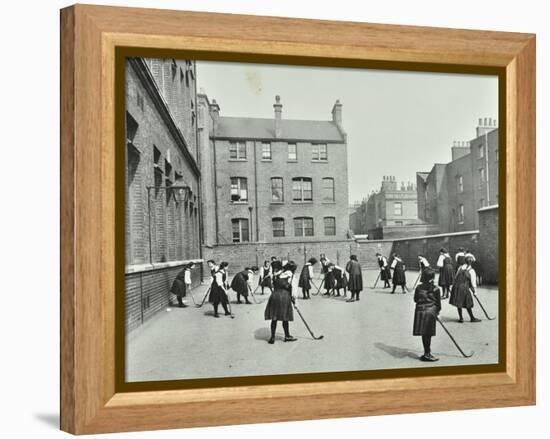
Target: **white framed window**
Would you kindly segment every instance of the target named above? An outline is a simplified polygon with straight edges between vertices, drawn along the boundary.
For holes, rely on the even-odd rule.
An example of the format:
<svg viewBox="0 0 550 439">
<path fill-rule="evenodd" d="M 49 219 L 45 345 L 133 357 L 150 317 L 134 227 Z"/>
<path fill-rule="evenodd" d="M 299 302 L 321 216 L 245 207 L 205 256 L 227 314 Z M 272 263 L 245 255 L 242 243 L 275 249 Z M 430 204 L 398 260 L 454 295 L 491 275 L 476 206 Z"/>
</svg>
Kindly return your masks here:
<svg viewBox="0 0 550 439">
<path fill-rule="evenodd" d="M 458 214 L 458 223 L 463 225 L 465 216 L 464 209 L 464 205 L 462 204 L 461 203 L 458 207 L 457 216 Z"/>
<path fill-rule="evenodd" d="M 296 143 L 289 143 L 288 146 L 288 161 L 297 161 L 297 147 Z"/>
<path fill-rule="evenodd" d="M 270 160 L 272 159 L 271 144 L 272 143 L 267 142 L 263 142 L 262 145 L 262 160 Z"/>
<path fill-rule="evenodd" d="M 247 178 L 241 177 L 230 177 L 231 187 L 231 202 L 244 202 L 248 201 L 248 195 Z"/>
<path fill-rule="evenodd" d="M 285 235 L 285 222 L 284 218 L 273 218 L 272 221 L 273 237 L 284 237 Z"/>
<path fill-rule="evenodd" d="M 485 149 L 484 145 L 479 145 L 478 148 L 478 154 L 479 158 L 483 158 L 485 155 Z"/>
<path fill-rule="evenodd" d="M 335 217 L 324 217 L 324 226 L 325 236 L 335 236 L 336 234 L 336 221 Z"/>
<path fill-rule="evenodd" d="M 456 178 L 457 192 L 459 193 L 463 193 L 464 191 L 464 185 L 463 176 L 457 176 Z"/>
<path fill-rule="evenodd" d="M 327 145 L 325 144 L 312 144 L 312 161 L 327 161 L 328 159 Z"/>
<path fill-rule="evenodd" d="M 310 236 L 314 236 L 313 222 L 313 218 L 309 217 L 298 217 L 294 219 L 294 229 L 295 233 L 294 233 L 296 237 Z"/>
<path fill-rule="evenodd" d="M 283 178 L 279 177 L 274 177 L 272 178 L 271 179 L 271 184 L 272 202 L 283 202 L 284 200 L 283 182 Z"/>
<path fill-rule="evenodd" d="M 486 182 L 486 175 L 485 168 L 480 168 L 479 171 L 480 184 L 482 184 Z"/>
<path fill-rule="evenodd" d="M 293 201 L 312 201 L 312 179 L 307 177 L 299 177 L 297 178 L 293 178 L 293 187 L 292 185 L 293 193 Z"/>
<path fill-rule="evenodd" d="M 229 147 L 230 159 L 233 160 L 246 160 L 247 156 L 246 143 L 244 142 L 231 142 L 229 143 Z"/>
<path fill-rule="evenodd" d="M 403 212 L 402 211 L 402 202 L 394 202 L 394 215 L 398 216 L 402 216 Z"/>
<path fill-rule="evenodd" d="M 242 218 L 236 218 L 231 220 L 232 222 L 232 239 L 234 243 L 243 242 L 249 242 L 249 223 L 248 219 Z"/>
<path fill-rule="evenodd" d="M 331 202 L 335 201 L 335 198 L 334 179 L 329 177 L 327 178 L 323 178 L 322 181 L 322 200 L 325 202 Z"/>
</svg>

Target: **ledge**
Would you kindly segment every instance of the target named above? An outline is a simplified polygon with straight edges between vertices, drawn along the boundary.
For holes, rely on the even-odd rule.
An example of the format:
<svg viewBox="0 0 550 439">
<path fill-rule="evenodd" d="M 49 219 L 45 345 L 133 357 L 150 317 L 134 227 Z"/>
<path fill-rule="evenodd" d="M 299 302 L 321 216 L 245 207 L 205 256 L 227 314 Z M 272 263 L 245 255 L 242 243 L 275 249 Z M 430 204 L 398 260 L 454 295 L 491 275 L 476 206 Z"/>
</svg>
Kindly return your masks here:
<svg viewBox="0 0 550 439">
<path fill-rule="evenodd" d="M 163 262 L 152 263 L 142 264 L 129 265 L 125 267 L 125 274 L 132 274 L 136 273 L 153 271 L 158 270 L 180 266 L 191 263 L 200 264 L 204 263 L 204 259 L 191 259 L 189 260 L 182 260 Z"/>
</svg>

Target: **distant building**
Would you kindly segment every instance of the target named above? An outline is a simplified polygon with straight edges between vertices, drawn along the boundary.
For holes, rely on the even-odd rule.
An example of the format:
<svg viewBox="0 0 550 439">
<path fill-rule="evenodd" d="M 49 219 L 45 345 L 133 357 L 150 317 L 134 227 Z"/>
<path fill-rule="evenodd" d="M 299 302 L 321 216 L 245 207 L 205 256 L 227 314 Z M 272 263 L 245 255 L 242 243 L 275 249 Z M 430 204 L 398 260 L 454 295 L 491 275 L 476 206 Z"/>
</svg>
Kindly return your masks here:
<svg viewBox="0 0 550 439">
<path fill-rule="evenodd" d="M 282 117 L 282 104 L 278 95 L 274 104 L 274 117 L 270 119 L 222 116 L 217 102 L 199 93 L 199 141 L 200 145 L 204 212 L 208 212 L 204 219 L 204 244 L 209 245 L 249 242 L 277 242 L 345 239 L 349 236 L 347 151 L 346 136 L 342 123 L 342 104 L 337 100 L 333 107 L 331 120 L 289 120 Z"/>
<path fill-rule="evenodd" d="M 402 182 L 399 186 L 394 176 L 384 176 L 379 191 L 371 193 L 356 209 L 350 216 L 350 225 L 355 234 L 368 234 L 368 239 L 387 239 L 428 234 L 437 231 L 432 227 L 428 227 L 418 218 L 417 197 L 417 192 L 414 184 Z"/>
<path fill-rule="evenodd" d="M 417 172 L 418 217 L 428 223 L 438 225 L 442 233 L 475 230 L 479 228 L 479 209 L 498 205 L 498 150 L 499 146 L 497 121 L 490 118 L 479 119 L 475 139 L 468 141 L 455 141 L 451 149 L 452 155 L 451 162 L 444 164 L 434 164 L 430 172 Z"/>
</svg>

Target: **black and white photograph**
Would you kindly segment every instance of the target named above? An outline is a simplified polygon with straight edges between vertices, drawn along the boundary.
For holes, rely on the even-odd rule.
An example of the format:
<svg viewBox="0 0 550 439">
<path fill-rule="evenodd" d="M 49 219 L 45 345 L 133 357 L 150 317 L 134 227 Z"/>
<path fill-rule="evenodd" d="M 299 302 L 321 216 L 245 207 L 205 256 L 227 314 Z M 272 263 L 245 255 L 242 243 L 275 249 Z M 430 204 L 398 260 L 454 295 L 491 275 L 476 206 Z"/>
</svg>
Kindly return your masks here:
<svg viewBox="0 0 550 439">
<path fill-rule="evenodd" d="M 125 63 L 125 323 L 125 380 L 129 383 L 216 378 L 271 376 L 499 364 L 499 78 L 493 75 L 245 63 L 163 58 L 126 58 Z"/>
</svg>

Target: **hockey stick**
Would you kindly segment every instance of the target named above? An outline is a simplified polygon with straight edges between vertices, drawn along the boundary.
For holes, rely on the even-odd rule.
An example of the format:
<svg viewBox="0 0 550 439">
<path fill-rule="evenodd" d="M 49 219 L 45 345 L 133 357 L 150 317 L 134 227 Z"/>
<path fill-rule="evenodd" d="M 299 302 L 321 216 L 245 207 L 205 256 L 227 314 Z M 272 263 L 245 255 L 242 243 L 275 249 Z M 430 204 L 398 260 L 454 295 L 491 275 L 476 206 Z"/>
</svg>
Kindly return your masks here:
<svg viewBox="0 0 550 439">
<path fill-rule="evenodd" d="M 250 286 L 251 285 L 247 285 L 253 299 L 254 303 L 258 304 L 259 303 L 256 299 L 255 295 Z"/>
<path fill-rule="evenodd" d="M 473 356 L 474 352 L 473 350 L 469 355 L 465 354 L 454 338 L 439 318 L 440 317 L 436 316 L 436 319 L 445 331 L 457 348 L 460 352 L 465 358 L 469 358 Z"/>
<path fill-rule="evenodd" d="M 321 336 L 316 337 L 310 328 L 302 314 L 296 305 L 293 302 L 293 306 L 294 308 L 297 312 L 307 329 L 314 340 L 320 340 L 324 338 L 324 335 L 319 335 Z"/>
<path fill-rule="evenodd" d="M 314 296 L 319 295 L 320 291 L 320 290 L 322 287 L 325 281 L 325 279 L 323 278 L 320 284 L 317 289 L 316 293 L 313 293 Z"/>
<path fill-rule="evenodd" d="M 486 311 L 480 300 L 477 296 L 477 295 L 472 293 L 472 295 L 473 295 L 480 306 L 483 312 L 488 320 L 494 320 L 496 317 L 491 318 Z"/>
<path fill-rule="evenodd" d="M 420 268 L 420 271 L 414 283 L 412 288 L 415 289 L 415 288 L 417 284 L 420 279 L 422 272 Z"/>
<path fill-rule="evenodd" d="M 375 289 L 379 279 L 380 279 L 381 273 L 380 271 L 379 273 L 374 284 L 371 288 L 371 289 Z"/>
<path fill-rule="evenodd" d="M 199 305 L 195 304 L 196 307 L 199 308 L 203 306 L 210 292 L 211 288 L 211 285 L 207 290 L 200 304 Z"/>
</svg>

